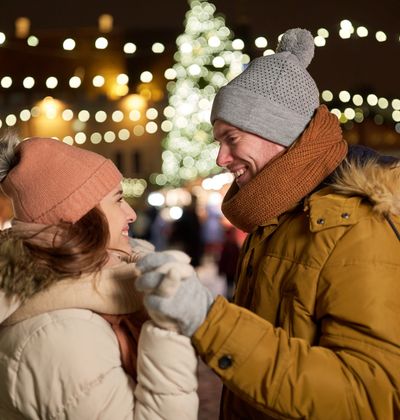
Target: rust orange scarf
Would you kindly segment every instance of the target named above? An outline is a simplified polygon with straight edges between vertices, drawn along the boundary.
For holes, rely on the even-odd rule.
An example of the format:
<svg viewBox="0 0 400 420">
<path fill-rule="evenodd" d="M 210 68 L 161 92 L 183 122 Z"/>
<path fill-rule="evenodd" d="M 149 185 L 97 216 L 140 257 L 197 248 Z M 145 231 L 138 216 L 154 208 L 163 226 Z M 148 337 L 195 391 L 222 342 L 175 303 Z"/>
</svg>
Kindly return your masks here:
<svg viewBox="0 0 400 420">
<path fill-rule="evenodd" d="M 251 232 L 257 227 L 282 214 L 294 206 L 321 183 L 340 163 L 345 158 L 347 151 L 347 143 L 343 138 L 339 122 L 336 116 L 331 113 L 325 105 L 320 105 L 309 125 L 294 145 L 278 158 L 272 161 L 248 183 L 239 189 L 234 182 L 225 196 L 222 206 L 223 213 L 233 225 L 246 232 Z"/>
</svg>

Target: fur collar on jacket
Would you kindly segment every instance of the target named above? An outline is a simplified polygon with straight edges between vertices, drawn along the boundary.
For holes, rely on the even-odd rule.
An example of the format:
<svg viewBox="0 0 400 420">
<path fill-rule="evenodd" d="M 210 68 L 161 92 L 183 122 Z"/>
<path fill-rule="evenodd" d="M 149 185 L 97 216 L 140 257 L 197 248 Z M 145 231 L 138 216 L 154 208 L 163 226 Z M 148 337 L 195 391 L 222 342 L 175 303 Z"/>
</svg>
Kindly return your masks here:
<svg viewBox="0 0 400 420">
<path fill-rule="evenodd" d="M 363 148 L 363 156 L 358 152 L 354 153 L 354 147 L 352 152 L 348 157 L 329 178 L 325 184 L 331 186 L 337 193 L 350 196 L 359 196 L 365 198 L 372 204 L 374 212 L 384 216 L 389 215 L 400 215 L 400 161 L 392 157 L 379 155 L 369 149 Z"/>
<path fill-rule="evenodd" d="M 99 275 L 91 275 L 83 276 L 78 279 L 67 279 L 61 280 L 53 284 L 49 287 L 37 293 L 25 302 L 10 316 L 5 320 L 0 318 L 0 323 L 4 321 L 2 325 L 10 325 L 39 314 L 59 309 L 76 308 L 87 309 L 97 312 L 112 314 L 123 314 L 135 312 L 142 307 L 142 295 L 134 289 L 134 280 L 137 274 L 136 266 L 134 263 L 128 264 L 124 263 L 111 268 L 103 269 Z M 1 299 L 0 304 L 4 304 Z"/>
</svg>

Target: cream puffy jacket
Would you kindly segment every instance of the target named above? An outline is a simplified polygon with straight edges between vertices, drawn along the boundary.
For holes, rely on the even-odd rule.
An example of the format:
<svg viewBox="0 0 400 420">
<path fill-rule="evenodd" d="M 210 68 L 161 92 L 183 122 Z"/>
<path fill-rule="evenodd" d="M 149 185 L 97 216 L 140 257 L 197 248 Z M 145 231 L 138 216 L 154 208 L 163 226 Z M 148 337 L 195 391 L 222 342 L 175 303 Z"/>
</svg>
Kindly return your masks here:
<svg viewBox="0 0 400 420">
<path fill-rule="evenodd" d="M 93 419 L 115 420 L 130 419 L 140 420 L 155 419 L 197 419 L 198 406 L 196 369 L 197 360 L 189 339 L 173 332 L 159 329 L 150 322 L 144 324 L 139 341 L 138 360 L 138 385 L 123 371 L 118 341 L 108 322 L 94 312 L 120 314 L 133 312 L 138 308 L 139 300 L 133 288 L 132 264 L 126 264 L 104 271 L 96 282 L 91 276 L 77 280 L 64 280 L 37 294 L 21 307 L 0 295 L 1 313 L 3 317 L 10 315 L 6 320 L 0 318 L 0 420 L 29 419 L 45 420 L 56 419 L 80 420 Z"/>
</svg>

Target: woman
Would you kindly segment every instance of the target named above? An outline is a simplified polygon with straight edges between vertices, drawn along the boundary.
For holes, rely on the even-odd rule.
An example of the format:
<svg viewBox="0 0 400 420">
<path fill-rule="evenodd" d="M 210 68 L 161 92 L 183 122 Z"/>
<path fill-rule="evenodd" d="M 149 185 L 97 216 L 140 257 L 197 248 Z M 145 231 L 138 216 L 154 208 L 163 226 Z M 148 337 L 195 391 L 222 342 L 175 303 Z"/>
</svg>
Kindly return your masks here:
<svg viewBox="0 0 400 420">
<path fill-rule="evenodd" d="M 158 419 L 197 419 L 196 370 L 196 357 L 188 339 L 173 332 L 159 329 L 149 321 L 143 325 L 138 348 L 136 353 L 137 327 L 143 319 L 142 298 L 133 288 L 137 272 L 133 260 L 149 250 L 138 247 L 132 250 L 128 237 L 128 226 L 137 216 L 123 198 L 120 184 L 122 176 L 112 162 L 95 153 L 64 144 L 56 139 L 33 138 L 20 142 L 14 138 L 3 138 L 0 142 L 0 186 L 13 203 L 15 217 L 12 228 L 2 233 L 0 243 L 0 419 Z"/>
</svg>

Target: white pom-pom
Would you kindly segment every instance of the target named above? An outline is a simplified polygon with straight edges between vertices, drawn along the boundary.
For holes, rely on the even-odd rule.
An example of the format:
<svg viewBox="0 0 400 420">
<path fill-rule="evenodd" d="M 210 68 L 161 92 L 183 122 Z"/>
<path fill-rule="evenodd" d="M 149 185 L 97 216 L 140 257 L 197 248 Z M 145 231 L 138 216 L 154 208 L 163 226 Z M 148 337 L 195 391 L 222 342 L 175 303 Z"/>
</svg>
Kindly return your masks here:
<svg viewBox="0 0 400 420">
<path fill-rule="evenodd" d="M 282 52 L 287 51 L 295 55 L 298 59 L 301 65 L 305 68 L 309 65 L 314 55 L 314 39 L 312 35 L 308 30 L 297 28 L 286 31 L 283 35 L 277 47 L 276 52 Z"/>
</svg>

